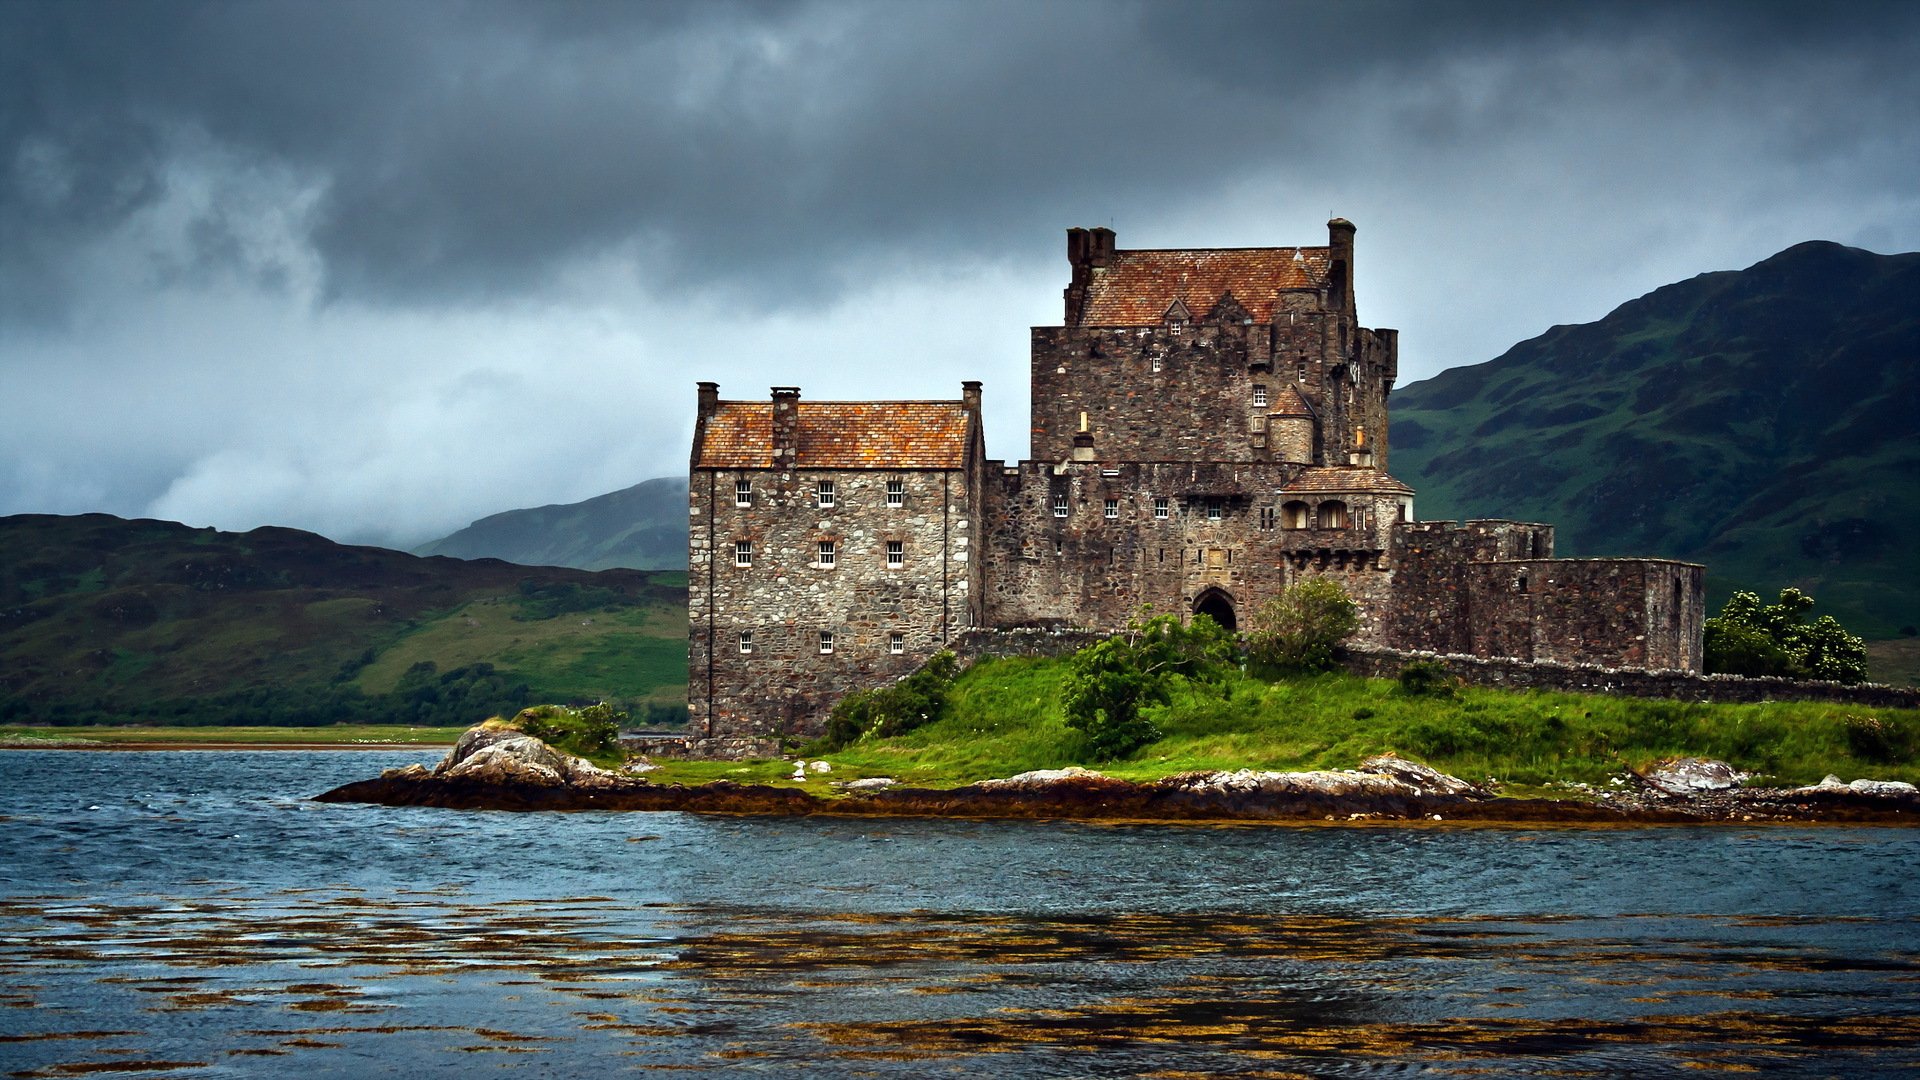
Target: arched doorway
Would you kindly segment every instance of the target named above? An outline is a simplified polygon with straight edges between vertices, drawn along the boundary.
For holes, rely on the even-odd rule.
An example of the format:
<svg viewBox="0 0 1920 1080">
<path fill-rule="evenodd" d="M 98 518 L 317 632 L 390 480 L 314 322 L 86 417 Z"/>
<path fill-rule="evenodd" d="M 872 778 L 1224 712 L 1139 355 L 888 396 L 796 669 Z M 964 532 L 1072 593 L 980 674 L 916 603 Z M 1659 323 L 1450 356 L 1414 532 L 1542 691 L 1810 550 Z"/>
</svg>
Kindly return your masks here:
<svg viewBox="0 0 1920 1080">
<path fill-rule="evenodd" d="M 1207 615 L 1227 631 L 1232 632 L 1237 631 L 1237 623 L 1233 603 L 1230 596 L 1219 588 L 1208 588 L 1195 599 L 1193 610 L 1194 615 Z"/>
</svg>

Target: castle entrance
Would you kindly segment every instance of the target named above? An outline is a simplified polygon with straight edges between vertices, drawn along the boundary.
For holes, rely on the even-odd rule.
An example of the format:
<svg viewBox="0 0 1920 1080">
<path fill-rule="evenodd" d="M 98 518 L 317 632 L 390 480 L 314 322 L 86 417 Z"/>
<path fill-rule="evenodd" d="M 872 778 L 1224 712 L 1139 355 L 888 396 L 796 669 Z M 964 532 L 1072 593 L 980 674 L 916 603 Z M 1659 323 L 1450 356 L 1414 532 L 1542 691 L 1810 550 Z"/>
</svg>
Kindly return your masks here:
<svg viewBox="0 0 1920 1080">
<path fill-rule="evenodd" d="M 1237 622 L 1231 598 L 1222 590 L 1215 588 L 1206 589 L 1196 598 L 1193 609 L 1195 615 L 1206 614 L 1223 628 L 1231 633 L 1237 630 Z"/>
</svg>

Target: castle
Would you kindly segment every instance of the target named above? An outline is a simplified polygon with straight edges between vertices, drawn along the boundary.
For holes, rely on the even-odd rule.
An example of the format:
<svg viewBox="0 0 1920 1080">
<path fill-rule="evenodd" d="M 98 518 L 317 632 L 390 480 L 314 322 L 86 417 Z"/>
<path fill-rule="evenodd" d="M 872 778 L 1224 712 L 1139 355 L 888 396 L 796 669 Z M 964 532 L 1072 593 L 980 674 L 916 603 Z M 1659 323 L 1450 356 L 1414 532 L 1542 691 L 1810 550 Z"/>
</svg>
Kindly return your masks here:
<svg viewBox="0 0 1920 1080">
<path fill-rule="evenodd" d="M 1069 229 L 1064 325 L 1031 330 L 1031 460 L 1012 465 L 985 457 L 979 382 L 964 382 L 958 400 L 803 402 L 798 387 L 774 387 L 769 400 L 721 401 L 716 383 L 701 382 L 691 460 L 689 731 L 711 738 L 758 740 L 818 733 L 838 697 L 906 675 L 967 630 L 1035 627 L 1119 628 L 1141 608 L 1209 615 L 1228 628 L 1295 580 L 1316 574 L 1338 580 L 1361 606 L 1356 646 L 1698 673 L 1704 613 L 1701 566 L 1662 559 L 1554 559 L 1552 526 L 1508 521 L 1416 521 L 1412 489 L 1389 475 L 1388 399 L 1397 374 L 1397 331 L 1361 327 L 1352 294 L 1355 226 L 1334 218 L 1326 247 L 1165 250 L 1117 250 L 1112 229 Z"/>
</svg>

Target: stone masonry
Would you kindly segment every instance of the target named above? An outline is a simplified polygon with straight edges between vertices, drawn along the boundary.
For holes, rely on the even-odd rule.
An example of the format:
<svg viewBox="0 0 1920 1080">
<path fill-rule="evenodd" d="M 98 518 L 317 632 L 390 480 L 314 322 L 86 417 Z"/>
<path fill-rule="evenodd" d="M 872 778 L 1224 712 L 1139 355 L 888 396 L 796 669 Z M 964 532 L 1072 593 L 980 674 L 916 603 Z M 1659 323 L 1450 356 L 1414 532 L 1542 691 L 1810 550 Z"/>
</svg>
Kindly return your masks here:
<svg viewBox="0 0 1920 1080">
<path fill-rule="evenodd" d="M 697 737 L 765 741 L 816 734 L 839 696 L 900 677 L 963 636 L 1001 629 L 1113 631 L 1142 607 L 1210 616 L 1227 626 L 1305 576 L 1336 578 L 1362 606 L 1361 647 L 1648 671 L 1699 672 L 1704 614 L 1701 566 L 1658 559 L 1554 559 L 1552 526 L 1505 521 L 1416 522 L 1411 489 L 1388 474 L 1388 398 L 1397 375 L 1397 332 L 1360 327 L 1351 290 L 1355 227 L 1335 218 L 1325 247 L 1129 251 L 1116 249 L 1111 229 L 1069 230 L 1065 324 L 1031 333 L 1033 460 L 1010 464 L 984 458 L 978 383 L 965 383 L 957 401 L 803 403 L 797 388 L 775 387 L 769 400 L 720 401 L 716 384 L 700 383 L 690 499 L 690 705 Z"/>
</svg>

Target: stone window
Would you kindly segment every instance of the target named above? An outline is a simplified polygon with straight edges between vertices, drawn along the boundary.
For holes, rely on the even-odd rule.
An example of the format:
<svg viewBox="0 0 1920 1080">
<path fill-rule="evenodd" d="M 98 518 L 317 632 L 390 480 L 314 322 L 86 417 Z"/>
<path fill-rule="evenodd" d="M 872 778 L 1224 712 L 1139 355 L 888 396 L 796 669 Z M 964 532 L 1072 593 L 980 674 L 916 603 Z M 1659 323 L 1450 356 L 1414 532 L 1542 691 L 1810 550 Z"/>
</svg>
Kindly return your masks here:
<svg viewBox="0 0 1920 1080">
<path fill-rule="evenodd" d="M 837 499 L 836 482 L 832 480 L 820 480 L 817 486 L 817 506 L 821 508 L 831 508 L 836 506 Z"/>
<path fill-rule="evenodd" d="M 1521 575 L 1516 578 L 1515 585 L 1515 591 L 1522 594 L 1528 593 L 1529 589 L 1528 577 L 1524 575 Z"/>
<path fill-rule="evenodd" d="M 891 478 L 886 481 L 885 494 L 886 498 L 886 505 L 890 507 L 900 507 L 904 505 L 904 480 L 900 478 Z"/>
<path fill-rule="evenodd" d="M 747 567 L 753 565 L 753 542 L 749 540 L 740 540 L 735 542 L 735 566 Z"/>
<path fill-rule="evenodd" d="M 818 650 L 820 654 L 832 654 L 834 650 L 834 632 L 823 630 L 818 634 Z"/>
<path fill-rule="evenodd" d="M 1308 529 L 1311 518 L 1310 509 L 1305 502 L 1295 500 L 1283 504 L 1281 508 L 1281 516 L 1282 528 L 1288 530 Z"/>
<path fill-rule="evenodd" d="M 836 542 L 832 540 L 823 540 L 818 542 L 818 566 L 824 568 L 833 568 L 836 563 Z"/>
<path fill-rule="evenodd" d="M 1260 508 L 1259 519 L 1259 528 L 1263 531 L 1273 531 L 1275 524 L 1275 509 L 1269 506 Z"/>
<path fill-rule="evenodd" d="M 890 632 L 889 639 L 889 652 L 894 655 L 902 655 L 905 651 L 905 636 L 903 632 Z"/>
<path fill-rule="evenodd" d="M 1067 517 L 1069 513 L 1069 502 L 1067 494 L 1063 492 L 1054 494 L 1052 498 L 1052 513 L 1054 517 L 1061 518 Z"/>
<path fill-rule="evenodd" d="M 738 636 L 738 650 L 743 655 L 750 655 L 754 652 L 753 632 L 749 630 L 741 630 Z"/>
<path fill-rule="evenodd" d="M 1168 518 L 1170 514 L 1170 506 L 1168 497 L 1158 495 L 1154 500 L 1154 518 L 1163 520 Z"/>
<path fill-rule="evenodd" d="M 1268 403 L 1267 394 L 1267 387 L 1264 385 L 1255 385 L 1252 390 L 1252 405 L 1255 407 L 1266 407 Z"/>
<path fill-rule="evenodd" d="M 1220 498 L 1209 498 L 1206 503 L 1206 517 L 1209 522 L 1219 522 L 1223 516 L 1223 508 Z"/>
<path fill-rule="evenodd" d="M 1113 498 L 1109 498 L 1104 501 L 1104 517 L 1108 519 L 1116 519 L 1119 517 L 1118 508 L 1118 500 Z"/>
<path fill-rule="evenodd" d="M 753 503 L 752 481 L 748 479 L 740 479 L 736 481 L 734 497 L 736 507 L 751 507 Z"/>
<path fill-rule="evenodd" d="M 1159 355 L 1151 356 L 1150 363 L 1150 370 L 1154 373 L 1159 373 L 1162 369 L 1162 359 Z"/>
<path fill-rule="evenodd" d="M 1296 381 L 1302 383 L 1307 382 L 1307 364 L 1305 360 L 1296 361 Z"/>
<path fill-rule="evenodd" d="M 1350 523 L 1346 503 L 1336 500 L 1330 500 L 1320 504 L 1318 509 L 1319 527 L 1325 529 L 1343 529 L 1349 527 Z"/>
<path fill-rule="evenodd" d="M 900 568 L 904 566 L 904 541 L 890 540 L 886 542 L 886 565 L 890 568 Z"/>
</svg>

